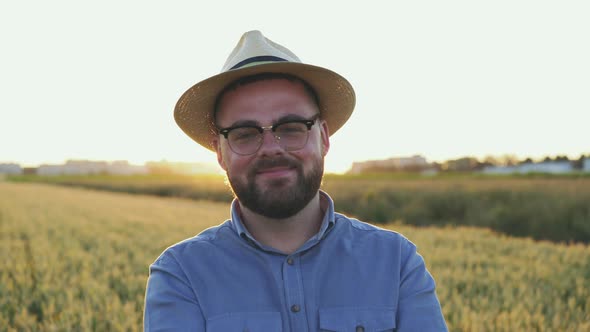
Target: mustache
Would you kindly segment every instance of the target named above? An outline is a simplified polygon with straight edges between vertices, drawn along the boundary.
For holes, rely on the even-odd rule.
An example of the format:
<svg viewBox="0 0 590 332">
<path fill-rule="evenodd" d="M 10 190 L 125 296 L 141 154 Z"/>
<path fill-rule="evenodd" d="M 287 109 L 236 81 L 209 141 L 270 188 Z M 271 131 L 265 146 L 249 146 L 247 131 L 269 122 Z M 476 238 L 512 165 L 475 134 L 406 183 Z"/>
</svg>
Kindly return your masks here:
<svg viewBox="0 0 590 332">
<path fill-rule="evenodd" d="M 299 163 L 293 160 L 287 158 L 281 157 L 269 159 L 261 159 L 255 162 L 251 170 L 255 173 L 259 171 L 276 167 L 285 167 L 298 168 L 300 167 Z"/>
</svg>

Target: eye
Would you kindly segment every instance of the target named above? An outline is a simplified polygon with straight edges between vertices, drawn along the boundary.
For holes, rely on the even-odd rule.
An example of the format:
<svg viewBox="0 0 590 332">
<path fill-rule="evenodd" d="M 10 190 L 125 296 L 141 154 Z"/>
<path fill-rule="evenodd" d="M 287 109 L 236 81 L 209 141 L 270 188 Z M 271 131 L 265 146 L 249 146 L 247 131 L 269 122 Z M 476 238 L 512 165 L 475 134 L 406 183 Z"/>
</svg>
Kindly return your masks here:
<svg viewBox="0 0 590 332">
<path fill-rule="evenodd" d="M 287 122 L 277 126 L 275 131 L 279 134 L 293 134 L 302 133 L 307 131 L 307 129 L 306 125 L 300 122 Z"/>
<path fill-rule="evenodd" d="M 259 131 L 255 128 L 251 127 L 244 127 L 242 128 L 238 128 L 234 129 L 229 132 L 229 137 L 231 140 L 238 141 L 246 141 L 255 139 L 259 135 Z"/>
</svg>

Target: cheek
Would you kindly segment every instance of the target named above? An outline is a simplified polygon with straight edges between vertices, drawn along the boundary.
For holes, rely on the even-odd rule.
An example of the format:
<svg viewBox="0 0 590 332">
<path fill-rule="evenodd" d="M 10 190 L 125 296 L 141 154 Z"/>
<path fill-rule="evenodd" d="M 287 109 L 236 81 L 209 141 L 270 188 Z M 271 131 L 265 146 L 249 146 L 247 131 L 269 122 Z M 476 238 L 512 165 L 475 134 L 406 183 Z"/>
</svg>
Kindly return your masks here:
<svg viewBox="0 0 590 332">
<path fill-rule="evenodd" d="M 307 149 L 291 153 L 291 157 L 295 159 L 300 163 L 307 169 L 313 165 L 317 159 L 322 158 L 322 146 L 314 143 L 313 145 L 309 145 Z"/>
<path fill-rule="evenodd" d="M 218 161 L 222 168 L 227 172 L 231 170 L 233 162 L 233 158 L 232 153 L 228 146 L 226 142 L 222 142 L 217 152 L 218 156 Z"/>
<path fill-rule="evenodd" d="M 226 172 L 230 173 L 235 176 L 238 175 L 245 175 L 250 164 L 251 164 L 251 160 L 249 158 L 245 158 L 238 156 L 234 155 L 230 152 L 222 153 L 224 162 L 226 166 Z"/>
<path fill-rule="evenodd" d="M 311 145 L 311 150 L 309 154 L 312 155 L 322 157 L 326 154 L 327 150 L 327 147 L 322 140 L 319 133 L 318 133 L 317 137 L 314 137 L 314 141 Z"/>
</svg>

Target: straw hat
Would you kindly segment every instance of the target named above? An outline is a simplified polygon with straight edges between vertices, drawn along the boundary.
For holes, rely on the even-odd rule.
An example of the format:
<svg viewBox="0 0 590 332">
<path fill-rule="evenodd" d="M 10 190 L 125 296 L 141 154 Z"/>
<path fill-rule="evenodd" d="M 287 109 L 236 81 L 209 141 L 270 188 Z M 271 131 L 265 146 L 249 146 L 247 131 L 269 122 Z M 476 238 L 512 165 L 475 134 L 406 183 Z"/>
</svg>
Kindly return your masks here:
<svg viewBox="0 0 590 332">
<path fill-rule="evenodd" d="M 264 37 L 260 31 L 249 31 L 242 36 L 237 45 L 231 53 L 219 74 L 199 82 L 186 91 L 177 102 L 174 113 L 175 120 L 181 129 L 190 137 L 201 145 L 213 151 L 212 140 L 218 133 L 213 123 L 215 102 L 220 92 L 230 83 L 243 77 L 264 73 L 283 73 L 295 76 L 307 82 L 315 91 L 319 100 L 321 118 L 326 121 L 331 134 L 335 133 L 348 120 L 355 106 L 355 94 L 351 85 L 345 78 L 334 72 L 324 68 L 302 63 L 296 55 L 286 48 Z"/>
</svg>

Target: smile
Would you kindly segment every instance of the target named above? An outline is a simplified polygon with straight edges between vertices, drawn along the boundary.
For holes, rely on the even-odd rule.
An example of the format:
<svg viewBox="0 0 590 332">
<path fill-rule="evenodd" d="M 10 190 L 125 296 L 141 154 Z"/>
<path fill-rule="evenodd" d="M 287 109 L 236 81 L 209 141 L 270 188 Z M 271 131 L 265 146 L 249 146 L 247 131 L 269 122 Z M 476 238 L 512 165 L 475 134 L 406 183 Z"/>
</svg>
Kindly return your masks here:
<svg viewBox="0 0 590 332">
<path fill-rule="evenodd" d="M 294 173 L 295 169 L 292 167 L 269 167 L 271 168 L 267 168 L 261 169 L 257 171 L 257 175 L 260 175 L 266 177 L 282 177 Z"/>
</svg>

